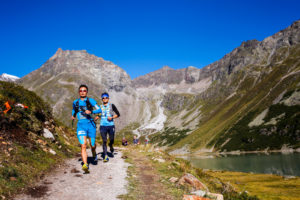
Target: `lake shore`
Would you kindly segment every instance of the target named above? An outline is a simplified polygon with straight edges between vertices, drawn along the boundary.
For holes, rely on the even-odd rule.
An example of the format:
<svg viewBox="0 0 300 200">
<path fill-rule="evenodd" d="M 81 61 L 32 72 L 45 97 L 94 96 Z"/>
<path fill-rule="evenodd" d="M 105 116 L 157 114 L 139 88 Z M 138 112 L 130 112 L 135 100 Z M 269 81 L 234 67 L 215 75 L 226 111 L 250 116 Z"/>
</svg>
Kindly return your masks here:
<svg viewBox="0 0 300 200">
<path fill-rule="evenodd" d="M 184 156 L 188 155 L 199 156 L 205 156 L 212 155 L 210 156 L 228 155 L 232 155 L 251 154 L 261 154 L 280 153 L 285 154 L 296 153 L 300 153 L 300 148 L 295 149 L 289 148 L 280 148 L 282 149 L 275 150 L 271 150 L 267 149 L 263 150 L 247 151 L 235 150 L 237 151 L 225 151 L 221 152 L 217 151 L 216 152 L 210 151 L 201 150 L 194 152 L 182 151 L 179 153 L 170 153 L 171 155 L 176 156 Z"/>
<path fill-rule="evenodd" d="M 128 188 L 128 194 L 124 195 L 121 199 L 151 199 L 153 194 L 174 199 L 182 199 L 182 196 L 191 192 L 188 188 L 182 187 L 175 183 L 170 182 L 171 178 L 176 179 L 180 179 L 184 174 L 188 173 L 192 174 L 208 187 L 211 192 L 224 194 L 224 199 L 258 199 L 264 199 L 269 200 L 273 199 L 286 200 L 284 199 L 296 200 L 300 195 L 300 191 L 296 189 L 300 187 L 300 177 L 285 177 L 276 175 L 235 172 L 225 171 L 205 170 L 194 167 L 190 162 L 165 153 L 163 150 L 154 148 L 150 146 L 141 146 L 132 146 L 124 149 L 124 155 L 126 155 L 126 161 L 130 163 L 128 174 L 129 187 Z M 241 198 L 242 193 L 248 195 L 246 198 Z M 226 191 L 225 188 L 230 188 L 231 192 Z M 150 183 L 151 187 L 147 187 Z"/>
</svg>

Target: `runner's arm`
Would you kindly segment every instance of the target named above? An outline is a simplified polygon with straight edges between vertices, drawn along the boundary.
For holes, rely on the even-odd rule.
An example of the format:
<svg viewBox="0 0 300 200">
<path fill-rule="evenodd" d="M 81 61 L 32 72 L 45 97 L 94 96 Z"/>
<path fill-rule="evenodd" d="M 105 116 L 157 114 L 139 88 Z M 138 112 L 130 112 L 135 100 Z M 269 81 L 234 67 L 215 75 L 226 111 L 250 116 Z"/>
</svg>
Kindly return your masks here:
<svg viewBox="0 0 300 200">
<path fill-rule="evenodd" d="M 72 111 L 72 118 L 71 116 L 72 120 L 76 118 L 76 116 L 74 116 L 75 112 L 75 107 L 76 107 L 74 102 L 73 101 L 72 108 L 73 106 Z"/>
<path fill-rule="evenodd" d="M 92 111 L 92 114 L 97 114 L 102 113 L 101 107 L 98 105 L 96 101 L 92 101 L 94 102 L 91 102 L 92 106 L 96 109 Z"/>
<path fill-rule="evenodd" d="M 120 114 L 118 110 L 114 104 L 112 104 L 112 108 L 114 113 L 115 113 L 114 118 L 117 118 L 120 117 Z M 117 117 L 115 117 L 115 116 L 116 116 Z"/>
</svg>

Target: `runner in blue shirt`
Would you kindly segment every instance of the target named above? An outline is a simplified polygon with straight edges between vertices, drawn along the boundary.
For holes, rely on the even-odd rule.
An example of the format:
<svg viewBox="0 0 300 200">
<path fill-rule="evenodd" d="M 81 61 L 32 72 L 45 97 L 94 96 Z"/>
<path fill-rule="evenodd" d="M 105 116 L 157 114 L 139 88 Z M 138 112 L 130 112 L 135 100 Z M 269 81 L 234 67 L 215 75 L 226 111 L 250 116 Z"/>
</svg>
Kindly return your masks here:
<svg viewBox="0 0 300 200">
<path fill-rule="evenodd" d="M 83 164 L 82 168 L 87 174 L 89 171 L 89 167 L 87 161 L 87 155 L 86 151 L 87 145 L 87 139 L 89 139 L 93 156 L 95 161 L 97 161 L 96 146 L 95 142 L 96 134 L 96 125 L 92 117 L 91 118 L 91 114 L 96 114 L 101 113 L 101 109 L 100 107 L 94 99 L 90 98 L 87 97 L 88 89 L 89 88 L 85 85 L 80 85 L 79 88 L 79 94 L 80 98 L 75 100 L 73 103 L 72 118 L 73 121 L 77 116 L 78 121 L 77 126 L 77 136 L 79 141 L 81 145 L 81 153 Z"/>
<path fill-rule="evenodd" d="M 101 105 L 100 106 L 102 111 L 101 113 L 100 132 L 103 142 L 103 152 L 104 160 L 102 161 L 106 162 L 110 160 L 109 159 L 107 155 L 107 133 L 109 136 L 110 141 L 109 143 L 110 151 L 113 157 L 114 148 L 113 148 L 115 132 L 115 128 L 114 119 L 119 118 L 120 114 L 115 105 L 110 103 L 109 102 L 109 94 L 104 92 L 101 96 L 103 104 Z"/>
</svg>

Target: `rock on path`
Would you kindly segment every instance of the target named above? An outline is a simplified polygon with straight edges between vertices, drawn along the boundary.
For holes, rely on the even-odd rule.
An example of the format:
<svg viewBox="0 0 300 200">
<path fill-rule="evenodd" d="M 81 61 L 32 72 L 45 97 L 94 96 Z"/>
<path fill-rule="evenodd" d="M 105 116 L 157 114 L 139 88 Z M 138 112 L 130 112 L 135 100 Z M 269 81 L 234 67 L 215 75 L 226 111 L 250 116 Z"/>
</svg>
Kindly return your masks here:
<svg viewBox="0 0 300 200">
<path fill-rule="evenodd" d="M 92 200 L 112 200 L 117 199 L 118 195 L 125 194 L 127 193 L 126 186 L 127 182 L 126 180 L 128 164 L 120 157 L 123 155 L 119 151 L 115 153 L 114 158 L 110 158 L 109 162 L 103 164 L 102 158 L 99 159 L 97 165 L 90 164 L 90 174 L 83 174 L 81 167 L 81 160 L 78 158 L 67 161 L 66 166 L 67 167 L 61 168 L 41 181 L 34 187 L 30 189 L 24 194 L 18 196 L 13 199 L 20 200 L 29 200 L 33 199 L 52 200 L 64 199 L 65 200 L 81 200 L 85 199 Z M 89 157 L 91 155 L 90 149 L 88 150 Z M 98 159 L 100 156 L 98 153 Z"/>
</svg>

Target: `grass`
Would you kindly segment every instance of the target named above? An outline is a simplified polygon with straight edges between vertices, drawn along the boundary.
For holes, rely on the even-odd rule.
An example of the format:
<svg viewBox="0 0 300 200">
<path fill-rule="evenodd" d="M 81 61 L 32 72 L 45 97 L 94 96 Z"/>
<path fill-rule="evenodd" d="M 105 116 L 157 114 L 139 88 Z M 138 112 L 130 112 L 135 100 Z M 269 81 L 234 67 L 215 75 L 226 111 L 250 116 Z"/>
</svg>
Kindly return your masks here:
<svg viewBox="0 0 300 200">
<path fill-rule="evenodd" d="M 298 200 L 300 195 L 300 178 L 298 177 L 289 179 L 285 179 L 284 177 L 274 175 L 260 174 L 252 174 L 239 172 L 217 171 L 208 171 L 207 173 L 212 176 L 220 179 L 231 184 L 240 191 L 247 191 L 253 195 L 256 195 L 258 198 L 266 200 L 272 200 L 276 199 L 281 200 Z"/>
<path fill-rule="evenodd" d="M 156 143 L 159 146 L 170 146 L 175 144 L 181 140 L 182 139 L 186 137 L 188 132 L 192 130 L 188 129 L 186 129 L 180 130 L 174 127 L 167 127 L 161 132 L 159 132 L 150 136 L 150 139 L 152 143 Z"/>
</svg>

